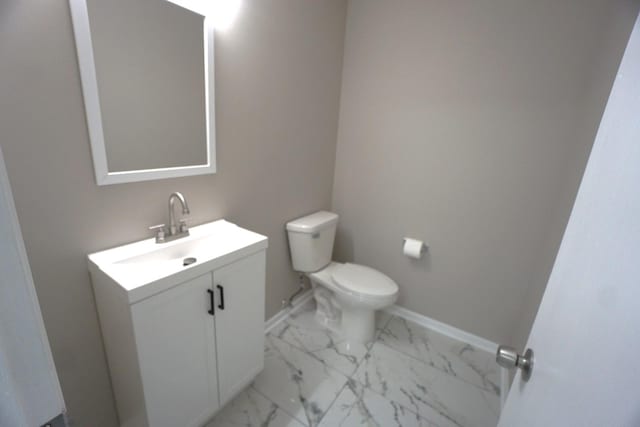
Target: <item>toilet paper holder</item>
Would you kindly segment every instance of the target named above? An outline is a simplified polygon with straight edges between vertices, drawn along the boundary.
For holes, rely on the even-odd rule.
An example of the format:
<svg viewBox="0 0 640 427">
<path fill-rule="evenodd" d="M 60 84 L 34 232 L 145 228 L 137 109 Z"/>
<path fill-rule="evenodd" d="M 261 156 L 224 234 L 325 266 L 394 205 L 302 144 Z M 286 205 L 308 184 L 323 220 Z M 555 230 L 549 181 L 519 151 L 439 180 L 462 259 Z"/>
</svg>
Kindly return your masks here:
<svg viewBox="0 0 640 427">
<path fill-rule="evenodd" d="M 421 242 L 422 244 L 420 252 L 421 255 L 427 253 L 429 249 L 429 247 L 426 243 L 422 242 Z M 408 237 L 404 237 L 402 240 L 402 248 L 404 248 L 405 244 L 408 239 L 417 240 Z"/>
</svg>

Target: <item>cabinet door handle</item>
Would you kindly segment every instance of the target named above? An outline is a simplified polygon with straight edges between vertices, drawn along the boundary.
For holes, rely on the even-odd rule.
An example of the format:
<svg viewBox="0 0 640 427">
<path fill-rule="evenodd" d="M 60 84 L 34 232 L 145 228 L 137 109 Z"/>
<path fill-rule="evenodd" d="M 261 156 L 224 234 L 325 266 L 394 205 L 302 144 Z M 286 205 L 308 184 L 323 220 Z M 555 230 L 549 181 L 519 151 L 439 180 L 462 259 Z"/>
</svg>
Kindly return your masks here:
<svg viewBox="0 0 640 427">
<path fill-rule="evenodd" d="M 209 294 L 210 302 L 210 308 L 208 311 L 209 314 L 213 316 L 214 316 L 214 294 L 213 290 L 209 289 L 207 289 L 207 293 Z"/>
<path fill-rule="evenodd" d="M 224 288 L 219 284 L 218 284 L 215 286 L 219 289 L 220 295 L 220 302 L 218 306 L 219 309 L 224 310 L 225 307 L 223 306 L 225 305 L 224 300 Z"/>
</svg>

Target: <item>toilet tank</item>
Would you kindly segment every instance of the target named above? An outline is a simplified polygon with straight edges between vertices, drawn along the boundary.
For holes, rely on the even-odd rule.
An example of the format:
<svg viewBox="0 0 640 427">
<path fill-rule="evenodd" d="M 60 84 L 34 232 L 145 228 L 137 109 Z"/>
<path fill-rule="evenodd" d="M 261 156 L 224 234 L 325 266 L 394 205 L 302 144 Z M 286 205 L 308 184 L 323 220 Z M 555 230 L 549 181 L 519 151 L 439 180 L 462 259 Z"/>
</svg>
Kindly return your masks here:
<svg viewBox="0 0 640 427">
<path fill-rule="evenodd" d="M 300 272 L 314 272 L 323 268 L 331 262 L 334 241 L 338 219 L 338 215 L 334 213 L 325 211 L 320 211 L 313 214 L 302 217 L 289 222 L 286 225 L 288 235 L 292 264 L 294 270 Z"/>
</svg>

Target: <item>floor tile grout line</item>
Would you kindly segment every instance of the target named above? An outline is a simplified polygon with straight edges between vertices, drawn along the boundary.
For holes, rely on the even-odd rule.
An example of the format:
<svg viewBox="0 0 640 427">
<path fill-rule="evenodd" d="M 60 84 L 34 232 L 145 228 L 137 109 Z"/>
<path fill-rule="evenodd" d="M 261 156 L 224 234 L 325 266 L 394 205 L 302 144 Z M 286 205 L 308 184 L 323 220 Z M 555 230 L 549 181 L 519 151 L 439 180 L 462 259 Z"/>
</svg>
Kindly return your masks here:
<svg viewBox="0 0 640 427">
<path fill-rule="evenodd" d="M 347 380 L 337 393 L 335 397 L 332 401 L 319 419 L 318 422 L 318 427 L 322 422 L 322 421 L 326 415 L 333 406 L 341 394 L 346 388 L 348 384 L 351 379 L 350 377 L 347 377 Z"/>
<path fill-rule="evenodd" d="M 272 332 L 267 333 L 266 336 L 270 336 L 284 342 L 289 345 L 307 354 L 311 357 L 326 365 L 330 368 L 340 373 L 348 378 L 355 374 L 363 359 L 368 355 L 371 348 L 376 341 L 377 342 L 382 331 L 390 321 L 394 315 L 389 315 L 389 319 L 386 320 L 382 326 L 376 327 L 374 335 L 374 340 L 369 343 L 364 345 L 366 351 L 363 357 L 356 365 L 356 367 L 352 374 L 346 374 L 340 369 L 336 368 L 317 356 L 315 352 L 329 349 L 327 348 L 320 348 L 316 350 L 311 350 L 303 347 L 302 345 L 292 342 L 288 339 Z M 346 341 L 346 339 L 342 337 L 337 337 L 335 338 L 341 338 L 333 344 L 339 344 Z M 287 322 L 288 318 L 282 322 L 283 323 Z"/>
<path fill-rule="evenodd" d="M 395 348 L 379 339 L 379 337 L 373 341 L 366 354 L 361 361 L 356 370 L 350 379 L 360 384 L 363 388 L 388 401 L 399 405 L 409 412 L 429 423 L 431 425 L 437 425 L 437 422 L 432 420 L 424 415 L 419 413 L 405 405 L 384 395 L 361 381 L 355 377 L 362 363 L 371 352 L 376 344 L 378 344 L 398 354 L 409 358 L 428 368 L 436 370 L 446 375 L 450 379 L 454 379 L 465 386 L 469 386 L 481 392 L 491 393 L 489 391 L 469 382 L 450 374 L 443 370 L 430 365 L 421 360 L 407 354 Z M 486 400 L 486 396 L 482 393 L 482 397 Z"/>
<path fill-rule="evenodd" d="M 476 351 L 486 353 L 492 356 L 494 353 L 462 339 L 462 338 L 449 335 L 427 326 L 423 325 L 412 320 L 396 314 L 392 314 L 389 320 L 385 323 L 385 328 L 387 327 L 393 317 L 400 319 L 400 320 L 413 325 L 417 328 L 428 332 L 432 334 L 438 335 L 448 340 L 458 343 L 467 345 L 471 347 Z"/>
<path fill-rule="evenodd" d="M 315 351 L 321 350 L 322 349 L 314 350 L 310 350 L 297 343 L 291 342 L 287 339 L 283 337 L 281 337 L 277 334 L 273 334 L 273 331 L 271 331 L 265 335 L 270 335 L 281 340 L 294 347 L 301 351 L 311 354 Z M 288 324 L 290 328 L 291 327 L 297 327 L 288 321 L 291 318 L 286 318 L 280 323 L 284 324 Z M 343 337 L 337 337 L 341 340 L 337 342 L 339 343 L 345 340 Z M 300 312 L 296 313 L 298 316 L 302 311 L 301 309 Z M 328 330 L 329 333 L 333 333 L 332 331 Z"/>
<path fill-rule="evenodd" d="M 343 392 L 348 385 L 349 381 L 355 381 L 361 384 L 358 380 L 354 378 L 358 370 L 365 359 L 369 354 L 373 346 L 378 340 L 379 335 L 382 330 L 389 322 L 394 315 L 390 315 L 383 325 L 377 328 L 375 338 L 369 346 L 365 346 L 366 352 L 357 364 L 351 375 L 346 375 L 339 370 L 329 365 L 325 362 L 321 362 L 327 367 L 343 375 L 347 380 L 344 385 L 340 388 L 335 397 L 318 420 L 318 425 L 321 425 L 322 420 L 333 406 L 342 392 Z M 317 360 L 317 358 L 312 355 L 310 350 L 302 348 L 290 342 L 283 337 L 279 337 L 277 334 L 267 333 L 271 336 L 310 356 Z M 289 413 L 278 405 L 257 389 L 253 385 L 249 386 L 285 413 L 304 425 L 309 426 L 306 422 L 303 423 L 299 418 Z M 382 396 L 388 400 L 386 397 Z"/>
<path fill-rule="evenodd" d="M 362 385 L 358 380 L 354 378 L 358 370 L 366 358 L 369 354 L 373 346 L 377 341 L 378 333 L 382 330 L 383 326 L 379 328 L 376 328 L 376 338 L 372 341 L 370 346 L 365 346 L 367 349 L 364 355 L 358 363 L 355 368 L 351 375 L 347 376 L 347 381 L 336 395 L 335 399 L 331 403 L 327 408 L 319 420 L 319 425 L 326 415 L 333 406 L 342 392 L 345 390 L 349 383 L 349 381 L 354 381 Z"/>
<path fill-rule="evenodd" d="M 339 369 L 332 366 L 322 359 L 320 358 L 311 351 L 300 348 L 292 344 L 287 340 L 283 338 L 276 336 L 272 336 L 272 338 L 282 342 L 291 347 L 303 353 L 307 356 L 326 367 L 326 368 L 347 378 L 349 378 L 349 375 L 345 374 Z"/>
<path fill-rule="evenodd" d="M 256 388 L 255 388 L 253 384 L 252 383 L 249 387 L 264 398 L 276 406 L 278 410 L 280 410 L 284 413 L 300 423 L 304 426 L 306 427 L 310 427 L 308 423 L 302 421 L 297 417 L 290 413 L 275 402 L 262 392 Z"/>
<path fill-rule="evenodd" d="M 412 320 L 399 315 L 391 314 L 384 328 L 389 325 L 393 317 L 400 319 L 405 322 L 413 324 L 417 328 L 428 332 L 432 334 L 439 335 L 451 341 L 470 346 L 475 351 L 489 354 L 491 359 L 493 359 L 493 353 L 488 351 L 460 338 L 451 336 L 448 335 L 426 326 L 420 324 Z M 391 345 L 383 342 L 387 347 L 391 348 L 425 364 L 426 364 L 423 360 L 414 355 L 391 346 Z M 458 377 L 459 379 L 485 391 L 495 394 L 492 390 L 489 390 Z M 447 373 L 445 370 L 441 369 L 434 365 L 433 367 Z M 501 385 L 496 384 L 496 385 L 501 391 Z M 500 367 L 498 369 L 498 374 L 501 375 Z M 497 396 L 501 396 L 499 392 Z M 498 383 L 501 381 L 498 378 Z M 468 362 L 467 365 L 471 365 Z"/>
<path fill-rule="evenodd" d="M 445 370 L 435 365 L 428 364 L 420 358 L 414 355 L 393 346 L 379 339 L 379 332 L 376 341 L 381 342 L 384 346 L 404 355 L 424 365 L 431 367 L 440 371 L 447 375 L 457 379 L 475 387 L 481 390 L 492 394 L 500 397 L 500 392 L 496 394 L 491 390 L 478 385 L 471 382 L 459 376 L 453 375 Z M 459 342 L 463 344 L 469 345 L 473 347 L 475 351 L 480 351 L 484 352 L 484 350 L 478 348 L 466 342 L 456 339 L 455 341 Z M 429 329 L 419 325 L 417 326 L 422 329 L 429 330 Z M 380 332 L 382 332 L 382 329 L 387 328 L 386 327 L 380 328 Z M 391 318 L 387 322 L 387 326 L 390 322 Z M 500 390 L 500 385 L 496 385 Z M 397 317 L 399 316 L 392 315 L 392 317 Z"/>
<path fill-rule="evenodd" d="M 437 423 L 407 406 L 385 395 L 373 388 L 373 384 L 366 385 L 357 378 L 361 377 L 364 379 L 360 373 L 364 365 L 363 361 L 371 359 L 374 348 L 378 349 L 382 348 L 390 350 L 398 356 L 400 362 L 404 357 L 405 361 L 401 364 L 407 365 L 414 362 L 418 364 L 416 368 L 421 371 L 420 366 L 439 372 L 445 376 L 450 381 L 457 381 L 460 385 L 464 384 L 465 387 L 482 391 L 485 401 L 489 395 L 495 395 L 492 391 L 470 382 L 455 374 L 440 368 L 434 364 L 429 363 L 423 359 L 407 352 L 407 347 L 400 346 L 404 351 L 388 342 L 383 341 L 388 334 L 385 334 L 385 329 L 387 329 L 394 318 L 400 318 L 402 317 L 390 313 L 386 319 L 383 318 L 379 326 L 375 328 L 375 332 L 374 339 L 365 346 L 364 356 L 356 358 L 355 368 L 347 374 L 318 358 L 313 351 L 304 348 L 291 342 L 287 339 L 271 332 L 267 333 L 266 336 L 281 342 L 290 348 L 289 352 L 293 351 L 297 351 L 322 363 L 324 367 L 339 374 L 346 379 L 345 383 L 340 386 L 338 381 L 338 388 L 333 398 L 322 413 L 321 416 L 311 420 L 307 419 L 302 420 L 285 409 L 275 402 L 266 394 L 256 388 L 253 382 L 246 387 L 276 407 L 275 411 L 279 411 L 301 425 L 307 427 L 320 425 L 327 422 L 327 415 L 332 409 L 341 410 L 336 405 L 341 395 L 346 392 L 347 387 L 355 386 L 362 387 L 364 391 L 370 392 L 393 405 L 399 405 L 409 413 L 414 415 L 425 421 L 430 425 Z M 443 357 L 457 354 L 455 348 L 449 348 L 445 342 L 437 352 L 434 348 L 427 349 L 427 354 L 433 356 L 434 350 L 436 355 L 442 353 Z M 308 332 L 304 326 L 300 325 L 300 332 L 304 333 Z M 470 365 L 464 359 L 461 361 L 466 365 Z M 420 325 L 416 325 L 423 329 L 430 330 Z M 470 344 L 463 341 L 455 340 L 466 344 Z M 484 368 L 480 368 L 480 372 L 484 372 Z M 291 327 L 296 324 L 290 324 Z M 461 372 L 463 375 L 466 371 Z M 379 343 L 380 347 L 376 347 Z"/>
<path fill-rule="evenodd" d="M 318 424 L 320 425 L 322 421 L 326 415 L 331 409 L 337 400 L 348 385 L 350 381 L 356 382 L 364 388 L 374 391 L 367 387 L 363 384 L 357 379 L 355 377 L 360 367 L 369 354 L 371 350 L 375 344 L 378 340 L 378 333 L 385 327 L 383 326 L 376 329 L 376 338 L 371 342 L 369 346 L 366 346 L 367 350 L 364 355 L 358 363 L 355 368 L 351 375 L 347 376 L 347 381 L 339 391 L 334 399 L 321 416 Z M 384 396 L 380 396 L 385 399 L 390 400 Z M 415 415 L 420 416 L 419 413 Z"/>
<path fill-rule="evenodd" d="M 317 362 L 322 364 L 325 368 L 338 374 L 346 378 L 345 384 L 342 386 L 336 396 L 328 406 L 319 419 L 318 424 L 331 407 L 348 382 L 351 378 L 351 376 L 346 375 L 339 370 L 330 365 L 325 362 L 320 360 L 310 352 L 306 350 L 301 349 L 291 344 L 286 340 L 277 336 L 278 335 L 273 335 L 272 337 L 292 347 L 310 357 Z M 304 425 L 308 427 L 312 427 L 306 421 L 304 422 L 297 417 L 291 414 L 282 408 L 270 399 L 256 388 L 255 388 L 252 383 L 251 387 L 259 393 L 277 406 L 285 413 Z M 355 375 L 355 372 L 351 375 Z M 366 354 L 364 355 L 368 354 L 368 350 Z"/>
<path fill-rule="evenodd" d="M 369 386 L 363 383 L 358 379 L 355 376 L 360 366 L 364 361 L 366 357 L 373 348 L 377 342 L 383 345 L 388 348 L 390 347 L 376 339 L 372 344 L 367 353 L 363 358 L 354 373 L 349 379 L 356 382 L 365 389 L 388 401 L 399 405 L 408 411 L 420 418 L 425 420 L 430 424 L 436 423 L 422 415 L 412 410 L 406 406 L 380 393 Z"/>
<path fill-rule="evenodd" d="M 449 377 L 474 387 L 479 390 L 484 392 L 489 393 L 500 398 L 500 393 L 496 394 L 491 390 L 489 390 L 462 378 L 461 376 L 453 375 L 445 370 L 438 367 L 438 366 L 429 364 L 420 359 L 415 356 L 394 347 L 380 340 L 375 340 L 385 347 L 393 351 L 409 358 L 427 367 L 432 368 L 441 372 Z"/>
<path fill-rule="evenodd" d="M 316 351 L 322 350 L 323 349 L 313 350 L 312 350 L 305 348 L 301 345 L 294 343 L 287 339 L 283 337 L 278 336 L 277 334 L 272 334 L 271 332 L 266 335 L 269 335 L 279 340 L 284 342 L 300 351 L 304 352 L 310 355 L 316 359 L 317 361 L 317 356 L 312 355 Z"/>
<path fill-rule="evenodd" d="M 273 333 L 273 331 L 269 332 L 264 335 L 274 337 L 300 350 L 311 354 L 316 351 L 322 350 L 323 349 L 314 350 L 310 350 L 305 348 L 300 344 L 295 343 L 290 341 L 285 338 Z M 392 317 L 395 317 L 395 315 L 389 315 L 389 318 L 385 321 L 383 325 L 375 328 L 375 332 L 374 339 L 371 343 L 371 347 L 375 341 L 377 341 L 379 336 L 383 329 L 387 326 L 390 321 Z M 335 343 L 337 344 L 346 341 L 346 338 L 338 336 L 339 340 Z M 290 327 L 294 325 L 288 322 L 288 318 L 280 322 L 283 324 L 288 323 Z M 365 348 L 370 349 L 370 346 L 365 345 Z M 333 332 L 329 330 L 330 333 L 334 333 Z"/>
<path fill-rule="evenodd" d="M 380 326 L 378 329 L 380 330 L 385 329 L 394 317 L 398 317 L 397 316 L 393 314 L 389 314 L 389 318 L 384 323 L 384 325 Z"/>
<path fill-rule="evenodd" d="M 392 402 L 400 406 L 405 409 L 405 410 L 430 423 L 430 424 L 434 424 L 435 422 L 427 418 L 422 414 L 420 414 L 412 409 L 411 409 L 405 405 L 382 394 L 370 387 L 364 384 L 360 381 L 356 379 L 352 379 L 365 389 L 387 401 Z"/>
</svg>

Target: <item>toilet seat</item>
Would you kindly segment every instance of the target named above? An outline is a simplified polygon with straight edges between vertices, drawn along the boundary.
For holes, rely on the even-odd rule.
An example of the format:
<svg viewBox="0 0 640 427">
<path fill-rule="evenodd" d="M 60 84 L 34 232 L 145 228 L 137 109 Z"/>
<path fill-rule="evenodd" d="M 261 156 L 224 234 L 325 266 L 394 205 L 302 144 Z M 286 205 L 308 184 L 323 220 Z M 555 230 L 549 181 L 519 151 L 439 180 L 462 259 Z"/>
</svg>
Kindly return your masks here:
<svg viewBox="0 0 640 427">
<path fill-rule="evenodd" d="M 398 291 L 398 286 L 392 279 L 380 272 L 372 268 L 361 265 L 349 263 L 345 263 L 337 266 L 331 274 L 332 281 L 339 287 L 350 294 L 360 295 L 366 297 L 387 297 L 394 296 Z"/>
</svg>

